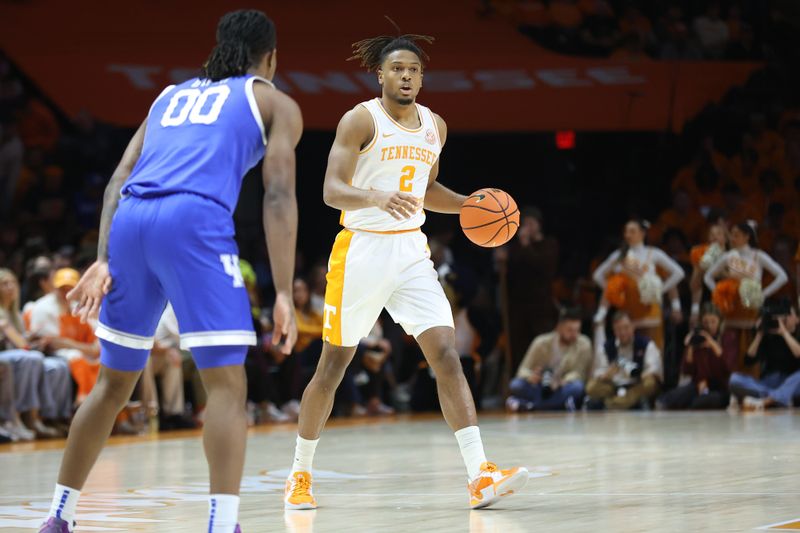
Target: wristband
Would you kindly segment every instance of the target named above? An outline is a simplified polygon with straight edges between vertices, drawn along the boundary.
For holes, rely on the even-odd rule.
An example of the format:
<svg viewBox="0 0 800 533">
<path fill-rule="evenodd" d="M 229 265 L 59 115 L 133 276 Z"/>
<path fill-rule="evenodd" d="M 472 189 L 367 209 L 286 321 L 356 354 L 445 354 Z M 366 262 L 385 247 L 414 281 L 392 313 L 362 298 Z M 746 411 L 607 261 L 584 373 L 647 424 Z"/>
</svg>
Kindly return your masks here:
<svg viewBox="0 0 800 533">
<path fill-rule="evenodd" d="M 699 312 L 700 308 L 699 303 L 695 303 L 697 302 L 691 304 L 691 315 L 695 315 L 693 316 L 699 315 Z"/>
<path fill-rule="evenodd" d="M 676 298 L 671 301 L 671 305 L 672 311 L 681 311 L 681 305 L 680 300 Z"/>
</svg>

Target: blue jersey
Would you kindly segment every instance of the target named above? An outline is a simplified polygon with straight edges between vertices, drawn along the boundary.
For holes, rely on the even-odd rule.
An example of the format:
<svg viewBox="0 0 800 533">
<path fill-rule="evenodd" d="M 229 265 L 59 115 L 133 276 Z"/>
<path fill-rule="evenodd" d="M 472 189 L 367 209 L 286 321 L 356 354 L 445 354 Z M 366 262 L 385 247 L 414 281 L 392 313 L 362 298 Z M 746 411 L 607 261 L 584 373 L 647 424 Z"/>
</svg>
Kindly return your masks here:
<svg viewBox="0 0 800 533">
<path fill-rule="evenodd" d="M 256 80 L 267 81 L 257 77 L 248 75 L 213 82 L 205 79 L 194 79 L 166 88 L 153 104 L 148 115 L 142 152 L 128 180 L 122 189 L 122 193 L 144 198 L 188 192 L 203 196 L 221 204 L 232 214 L 236 206 L 243 177 L 263 156 L 267 139 L 260 113 L 253 94 L 253 84 Z"/>
</svg>

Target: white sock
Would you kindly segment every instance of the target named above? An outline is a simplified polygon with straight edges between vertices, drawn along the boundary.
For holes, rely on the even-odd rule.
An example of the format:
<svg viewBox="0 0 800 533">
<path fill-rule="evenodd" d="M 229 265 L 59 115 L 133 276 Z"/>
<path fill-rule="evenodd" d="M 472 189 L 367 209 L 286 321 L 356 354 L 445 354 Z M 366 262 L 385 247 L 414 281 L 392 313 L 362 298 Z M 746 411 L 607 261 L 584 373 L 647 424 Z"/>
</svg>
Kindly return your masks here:
<svg viewBox="0 0 800 533">
<path fill-rule="evenodd" d="M 224 494 L 213 494 L 209 496 L 209 522 L 208 533 L 234 533 L 238 520 L 238 513 L 240 500 L 239 496 Z"/>
<path fill-rule="evenodd" d="M 470 480 L 474 479 L 480 472 L 480 468 L 483 463 L 487 461 L 480 435 L 480 431 L 478 426 L 470 426 L 455 432 L 455 436 L 458 442 L 460 449 L 468 474 Z"/>
<path fill-rule="evenodd" d="M 294 459 L 291 472 L 293 474 L 299 471 L 307 472 L 311 473 L 313 460 L 316 447 L 320 439 L 312 440 L 308 440 L 303 438 L 298 435 L 296 441 L 296 447 Z"/>
<path fill-rule="evenodd" d="M 48 517 L 57 517 L 67 522 L 71 531 L 74 522 L 77 503 L 82 491 L 58 484 L 57 483 Z"/>
</svg>

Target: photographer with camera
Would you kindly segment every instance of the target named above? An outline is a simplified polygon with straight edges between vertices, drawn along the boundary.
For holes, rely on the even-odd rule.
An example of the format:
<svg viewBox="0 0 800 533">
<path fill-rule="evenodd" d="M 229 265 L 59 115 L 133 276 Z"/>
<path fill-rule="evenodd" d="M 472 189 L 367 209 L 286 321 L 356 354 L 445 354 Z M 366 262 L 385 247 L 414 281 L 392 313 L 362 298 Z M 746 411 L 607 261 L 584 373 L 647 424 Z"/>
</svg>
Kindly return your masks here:
<svg viewBox="0 0 800 533">
<path fill-rule="evenodd" d="M 796 309 L 786 300 L 773 303 L 768 303 L 762 310 L 757 333 L 746 353 L 745 364 L 749 366 L 761 363 L 761 379 L 757 379 L 742 373 L 734 373 L 730 380 L 730 391 L 741 402 L 744 409 L 757 410 L 775 406 L 784 407 L 792 406 L 795 398 L 800 398 L 800 343 L 795 336 L 799 321 Z"/>
<path fill-rule="evenodd" d="M 628 409 L 649 403 L 657 394 L 663 378 L 663 370 L 661 354 L 655 343 L 648 337 L 635 332 L 633 324 L 629 316 L 623 312 L 617 312 L 613 318 L 613 326 L 614 338 L 605 340 L 605 329 L 601 326 L 597 327 L 595 345 L 599 347 L 595 357 L 594 377 L 587 386 L 587 395 L 590 399 L 589 408 Z"/>
<path fill-rule="evenodd" d="M 728 406 L 728 383 L 732 369 L 737 357 L 735 342 L 722 342 L 722 319 L 720 311 L 712 304 L 705 304 L 700 314 L 700 325 L 687 335 L 684 342 L 685 351 L 682 363 L 681 374 L 690 378 L 689 382 L 679 386 L 663 395 L 658 404 L 665 409 L 719 409 Z"/>
</svg>

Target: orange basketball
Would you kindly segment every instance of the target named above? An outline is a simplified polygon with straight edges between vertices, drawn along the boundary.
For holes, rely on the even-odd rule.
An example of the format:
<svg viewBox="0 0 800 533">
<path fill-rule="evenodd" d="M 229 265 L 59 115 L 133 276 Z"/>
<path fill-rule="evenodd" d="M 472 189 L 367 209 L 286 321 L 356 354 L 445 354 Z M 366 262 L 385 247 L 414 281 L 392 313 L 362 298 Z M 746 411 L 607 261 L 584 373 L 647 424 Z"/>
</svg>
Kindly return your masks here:
<svg viewBox="0 0 800 533">
<path fill-rule="evenodd" d="M 519 226 L 520 213 L 517 205 L 513 198 L 502 190 L 493 188 L 483 188 L 470 195 L 462 205 L 460 212 L 460 222 L 462 229 L 469 240 L 482 247 L 495 247 L 503 245 L 513 237 Z"/>
</svg>

